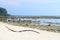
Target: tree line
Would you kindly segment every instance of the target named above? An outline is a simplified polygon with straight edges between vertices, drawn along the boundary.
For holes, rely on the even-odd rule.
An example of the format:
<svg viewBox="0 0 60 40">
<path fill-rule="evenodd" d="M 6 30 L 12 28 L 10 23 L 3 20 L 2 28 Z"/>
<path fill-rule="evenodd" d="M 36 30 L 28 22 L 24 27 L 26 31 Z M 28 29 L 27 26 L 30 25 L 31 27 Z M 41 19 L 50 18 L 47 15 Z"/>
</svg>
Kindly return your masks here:
<svg viewBox="0 0 60 40">
<path fill-rule="evenodd" d="M 5 16 L 9 16 L 11 15 L 9 14 L 8 14 L 7 10 L 4 8 L 0 7 L 0 16 L 4 16 L 2 19 L 2 17 L 0 17 L 0 21 L 4 21 L 8 18 L 5 18 Z"/>
<path fill-rule="evenodd" d="M 6 9 L 1 7 L 0 8 L 0 16 L 9 16 L 9 15 Z"/>
</svg>

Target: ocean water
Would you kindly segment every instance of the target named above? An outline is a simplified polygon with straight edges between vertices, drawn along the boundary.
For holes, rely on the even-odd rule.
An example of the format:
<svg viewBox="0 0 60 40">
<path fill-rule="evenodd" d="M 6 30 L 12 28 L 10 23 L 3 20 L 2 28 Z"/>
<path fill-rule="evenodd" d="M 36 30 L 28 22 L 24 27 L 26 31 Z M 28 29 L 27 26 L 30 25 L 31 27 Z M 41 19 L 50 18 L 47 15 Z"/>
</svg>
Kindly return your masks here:
<svg viewBox="0 0 60 40">
<path fill-rule="evenodd" d="M 42 24 L 46 24 L 50 23 L 54 25 L 59 25 L 60 27 L 60 19 L 20 19 L 23 20 L 28 20 L 37 21 L 41 23 Z"/>
<path fill-rule="evenodd" d="M 20 18 L 21 21 L 22 20 L 29 20 L 36 21 L 45 22 L 49 22 L 60 23 L 60 19 L 37 19 L 25 18 Z M 15 19 L 15 20 L 19 20 L 20 19 Z"/>
<path fill-rule="evenodd" d="M 40 23 L 45 24 L 47 24 L 48 26 L 49 23 L 53 25 L 60 26 L 60 19 L 39 19 L 40 21 Z"/>
<path fill-rule="evenodd" d="M 40 19 L 41 22 L 50 22 L 59 23 L 60 21 L 60 19 Z"/>
<path fill-rule="evenodd" d="M 38 19 L 26 18 L 20 18 L 20 20 L 27 20 L 38 21 L 38 22 L 43 24 L 44 22 L 45 24 L 50 23 L 56 25 L 60 25 L 60 19 Z M 13 19 L 15 20 L 19 20 L 18 17 L 17 19 Z"/>
<path fill-rule="evenodd" d="M 50 22 L 59 23 L 60 21 L 60 19 L 20 19 L 23 20 L 30 20 L 35 21 L 46 22 Z"/>
</svg>

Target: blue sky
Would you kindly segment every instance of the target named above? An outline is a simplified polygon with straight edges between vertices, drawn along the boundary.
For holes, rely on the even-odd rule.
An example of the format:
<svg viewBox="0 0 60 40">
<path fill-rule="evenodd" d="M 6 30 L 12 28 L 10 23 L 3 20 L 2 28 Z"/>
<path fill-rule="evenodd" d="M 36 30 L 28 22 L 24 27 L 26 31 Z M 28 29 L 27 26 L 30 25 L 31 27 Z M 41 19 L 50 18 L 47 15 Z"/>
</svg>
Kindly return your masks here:
<svg viewBox="0 0 60 40">
<path fill-rule="evenodd" d="M 45 15 L 50 16 L 60 16 L 60 0 L 0 0 L 0 7 L 6 8 L 9 14 L 16 15 L 33 15 L 44 16 L 42 15 L 47 16 Z"/>
</svg>

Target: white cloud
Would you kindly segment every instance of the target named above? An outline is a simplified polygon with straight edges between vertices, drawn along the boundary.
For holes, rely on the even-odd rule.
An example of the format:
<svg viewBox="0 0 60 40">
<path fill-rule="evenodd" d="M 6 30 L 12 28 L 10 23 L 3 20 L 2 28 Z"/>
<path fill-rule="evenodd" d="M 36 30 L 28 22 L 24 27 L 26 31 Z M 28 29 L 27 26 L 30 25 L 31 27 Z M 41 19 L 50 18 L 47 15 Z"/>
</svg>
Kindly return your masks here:
<svg viewBox="0 0 60 40">
<path fill-rule="evenodd" d="M 10 0 L 1 0 L 0 3 L 2 5 L 6 6 L 17 7 L 21 7 L 21 3 L 18 2 L 20 1 Z"/>
<path fill-rule="evenodd" d="M 23 5 L 20 3 L 25 3 L 23 2 L 27 3 L 25 2 L 32 3 L 53 3 L 57 1 L 47 0 L 0 0 L 0 4 L 3 5 L 5 5 L 13 7 L 21 7 Z"/>
<path fill-rule="evenodd" d="M 0 5 L 2 5 L 15 8 L 19 8 L 23 6 L 22 2 L 23 3 L 27 3 L 25 2 L 30 3 L 54 3 L 56 1 L 48 0 L 0 0 Z"/>
<path fill-rule="evenodd" d="M 35 3 L 55 3 L 57 1 L 49 0 L 24 0 L 24 2 L 28 2 Z"/>
</svg>

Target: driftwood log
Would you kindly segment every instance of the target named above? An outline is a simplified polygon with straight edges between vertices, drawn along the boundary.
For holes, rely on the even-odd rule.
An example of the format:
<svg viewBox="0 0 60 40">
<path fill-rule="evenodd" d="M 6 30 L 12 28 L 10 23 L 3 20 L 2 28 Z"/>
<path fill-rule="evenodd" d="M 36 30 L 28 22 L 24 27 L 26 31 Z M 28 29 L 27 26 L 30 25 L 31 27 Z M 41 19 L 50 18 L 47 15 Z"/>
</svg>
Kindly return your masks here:
<svg viewBox="0 0 60 40">
<path fill-rule="evenodd" d="M 7 29 L 13 32 L 24 32 L 29 31 L 34 32 L 40 34 L 39 32 L 32 30 L 24 30 L 16 31 L 11 29 L 6 26 Z"/>
</svg>

